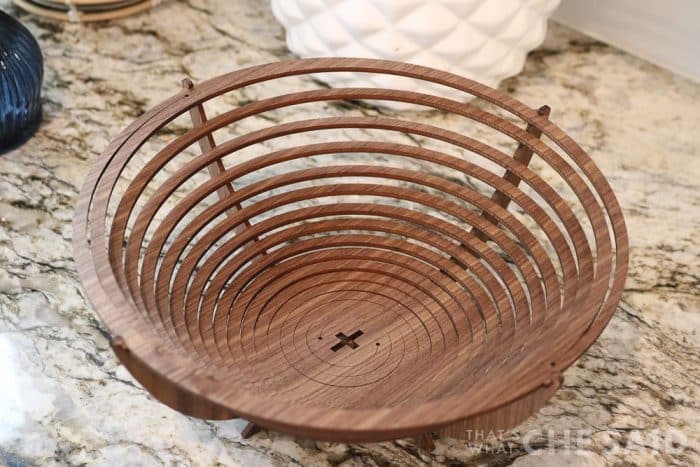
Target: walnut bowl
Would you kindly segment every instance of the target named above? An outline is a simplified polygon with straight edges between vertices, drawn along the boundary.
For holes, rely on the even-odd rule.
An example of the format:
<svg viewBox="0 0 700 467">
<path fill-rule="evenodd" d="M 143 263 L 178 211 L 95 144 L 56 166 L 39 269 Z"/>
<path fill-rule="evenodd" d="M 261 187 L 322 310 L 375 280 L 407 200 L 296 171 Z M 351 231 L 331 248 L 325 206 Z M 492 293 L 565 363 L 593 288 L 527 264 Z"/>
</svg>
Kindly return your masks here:
<svg viewBox="0 0 700 467">
<path fill-rule="evenodd" d="M 77 201 L 73 239 L 80 276 L 89 298 L 112 337 L 112 345 L 121 362 L 158 400 L 188 415 L 213 419 L 242 417 L 259 426 L 311 438 L 349 442 L 379 441 L 434 432 L 467 439 L 474 430 L 507 429 L 536 412 L 558 388 L 562 373 L 593 343 L 610 319 L 621 296 L 628 265 L 627 236 L 622 213 L 609 184 L 588 155 L 549 118 L 549 107 L 533 109 L 503 93 L 457 75 L 419 66 L 382 60 L 325 58 L 286 61 L 242 69 L 195 85 L 185 78 L 182 89 L 135 120 L 110 145 L 93 166 Z M 435 94 L 371 88 L 320 89 L 305 75 L 340 72 L 391 74 L 473 94 L 475 99 L 466 104 Z M 433 112 L 389 114 L 368 104 L 381 99 L 424 106 Z"/>
</svg>

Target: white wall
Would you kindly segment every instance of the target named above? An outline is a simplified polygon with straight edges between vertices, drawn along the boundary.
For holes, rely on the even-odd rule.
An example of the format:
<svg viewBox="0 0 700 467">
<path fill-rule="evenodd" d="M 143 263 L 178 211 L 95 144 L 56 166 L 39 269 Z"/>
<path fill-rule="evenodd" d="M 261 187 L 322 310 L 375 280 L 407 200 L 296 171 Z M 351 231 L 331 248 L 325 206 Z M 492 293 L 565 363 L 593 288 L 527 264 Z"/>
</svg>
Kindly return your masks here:
<svg viewBox="0 0 700 467">
<path fill-rule="evenodd" d="M 700 0 L 563 0 L 554 14 L 553 19 L 602 41 L 618 47 L 696 81 L 700 82 Z"/>
</svg>

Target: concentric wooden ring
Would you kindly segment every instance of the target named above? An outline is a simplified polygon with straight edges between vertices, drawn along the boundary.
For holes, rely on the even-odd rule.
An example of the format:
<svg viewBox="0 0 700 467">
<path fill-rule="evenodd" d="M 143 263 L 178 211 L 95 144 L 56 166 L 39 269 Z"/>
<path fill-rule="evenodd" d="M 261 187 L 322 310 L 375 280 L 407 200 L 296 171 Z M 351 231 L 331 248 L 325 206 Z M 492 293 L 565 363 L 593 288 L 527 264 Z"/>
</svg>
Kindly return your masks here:
<svg viewBox="0 0 700 467">
<path fill-rule="evenodd" d="M 359 441 L 390 439 L 435 430 L 458 438 L 474 428 L 507 429 L 535 412 L 558 387 L 561 371 L 573 363 L 599 335 L 619 302 L 627 270 L 627 237 L 621 210 L 605 178 L 584 151 L 548 119 L 548 108 L 532 109 L 493 89 L 443 71 L 395 62 L 361 59 L 307 59 L 250 67 L 194 86 L 186 79 L 183 90 L 137 119 L 109 147 L 93 167 L 76 205 L 74 242 L 80 274 L 88 295 L 113 336 L 113 347 L 124 364 L 160 400 L 185 413 L 208 418 L 244 417 L 263 426 L 321 439 Z M 203 108 L 231 91 L 289 76 L 345 71 L 393 74 L 457 88 L 493 105 L 484 108 L 426 94 L 384 89 L 321 89 L 263 98 L 207 118 Z M 504 135 L 519 146 L 514 155 L 474 136 L 396 117 L 325 116 L 273 123 L 241 135 L 235 131 L 246 119 L 303 105 L 344 99 L 380 99 L 407 102 L 453 113 Z M 354 128 L 389 135 L 412 134 L 471 155 L 468 159 L 430 146 L 420 147 L 375 139 L 328 139 L 322 135 Z M 301 133 L 317 142 L 283 144 Z M 191 128 L 172 127 L 189 113 Z M 531 157 L 538 158 L 537 171 L 528 165 Z M 459 181 L 472 180 L 478 189 Z"/>
<path fill-rule="evenodd" d="M 90 22 L 111 20 L 140 13 L 154 7 L 161 0 L 12 0 L 21 8 L 31 13 L 57 20 L 63 21 Z"/>
</svg>

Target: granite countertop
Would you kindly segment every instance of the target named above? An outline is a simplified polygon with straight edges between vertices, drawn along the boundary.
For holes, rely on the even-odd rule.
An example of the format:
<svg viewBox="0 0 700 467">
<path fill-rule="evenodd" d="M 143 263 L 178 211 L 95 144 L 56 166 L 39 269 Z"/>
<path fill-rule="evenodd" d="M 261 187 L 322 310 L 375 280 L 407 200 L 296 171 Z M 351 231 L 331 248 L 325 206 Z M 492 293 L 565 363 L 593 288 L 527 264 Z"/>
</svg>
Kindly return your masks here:
<svg viewBox="0 0 700 467">
<path fill-rule="evenodd" d="M 625 212 L 631 243 L 631 267 L 624 297 L 612 321 L 595 345 L 564 376 L 563 386 L 539 414 L 499 440 L 489 438 L 484 446 L 451 439 L 439 440 L 433 453 L 419 451 L 411 440 L 362 445 L 350 445 L 302 440 L 266 431 L 244 441 L 240 434 L 244 420 L 212 422 L 188 418 L 157 402 L 133 380 L 111 352 L 103 326 L 87 303 L 76 274 L 71 245 L 71 219 L 74 201 L 89 166 L 119 131 L 145 110 L 176 91 L 183 76 L 199 81 L 240 67 L 287 58 L 282 29 L 272 17 L 266 0 L 191 0 L 166 2 L 149 13 L 116 22 L 90 25 L 56 23 L 22 13 L 5 0 L 0 0 L 0 8 L 19 17 L 37 37 L 45 55 L 44 121 L 37 135 L 21 148 L 0 157 L 0 464 L 13 465 L 310 465 L 437 465 L 444 464 L 533 465 L 691 465 L 700 461 L 700 259 L 700 86 L 609 46 L 552 23 L 545 43 L 530 55 L 524 73 L 501 84 L 502 89 L 534 107 L 547 103 L 553 108 L 552 119 L 581 143 L 608 177 Z"/>
</svg>

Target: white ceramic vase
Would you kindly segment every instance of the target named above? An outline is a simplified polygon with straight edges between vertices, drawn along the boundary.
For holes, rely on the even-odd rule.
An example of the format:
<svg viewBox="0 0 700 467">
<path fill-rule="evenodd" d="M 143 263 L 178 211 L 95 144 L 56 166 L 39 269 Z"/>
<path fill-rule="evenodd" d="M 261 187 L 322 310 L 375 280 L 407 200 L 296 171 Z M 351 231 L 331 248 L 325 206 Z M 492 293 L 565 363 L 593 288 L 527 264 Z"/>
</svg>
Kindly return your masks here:
<svg viewBox="0 0 700 467">
<path fill-rule="evenodd" d="M 559 0 L 272 0 L 272 8 L 275 16 L 286 29 L 286 39 L 289 50 L 302 57 L 361 57 L 390 59 L 424 65 L 466 76 L 495 88 L 503 79 L 521 72 L 528 52 L 538 46 L 544 39 L 548 17 L 558 5 Z M 426 90 L 425 84 L 385 75 L 343 73 L 339 74 L 324 74 L 317 77 L 334 87 L 388 87 L 407 90 Z M 440 91 L 441 94 L 465 100 L 464 94 Z"/>
</svg>

